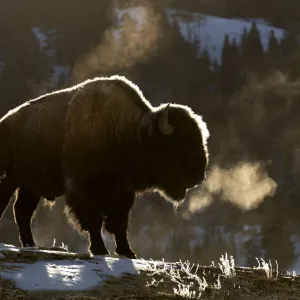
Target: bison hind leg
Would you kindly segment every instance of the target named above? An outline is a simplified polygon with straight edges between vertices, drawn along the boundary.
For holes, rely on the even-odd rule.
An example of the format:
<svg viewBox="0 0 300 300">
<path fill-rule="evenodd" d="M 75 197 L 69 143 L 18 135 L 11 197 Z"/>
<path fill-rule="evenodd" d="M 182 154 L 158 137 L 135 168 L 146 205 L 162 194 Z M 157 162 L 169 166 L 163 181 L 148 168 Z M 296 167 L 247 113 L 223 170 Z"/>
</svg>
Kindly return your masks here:
<svg viewBox="0 0 300 300">
<path fill-rule="evenodd" d="M 115 253 L 120 256 L 124 256 L 128 258 L 136 258 L 136 254 L 134 253 L 130 247 L 128 240 L 127 233 L 127 217 L 118 215 L 111 214 L 106 217 L 105 222 L 105 229 L 109 234 L 113 234 L 114 235 L 116 248 Z"/>
<path fill-rule="evenodd" d="M 0 219 L 1 219 L 10 200 L 17 189 L 18 186 L 13 179 L 9 177 L 6 177 L 1 181 L 0 186 Z"/>
<path fill-rule="evenodd" d="M 35 211 L 37 207 L 41 197 L 33 193 L 25 187 L 21 187 L 18 191 L 16 199 L 14 205 L 13 209 L 16 223 L 19 229 L 19 236 L 23 247 L 29 246 L 30 247 L 35 246 L 35 243 L 33 239 L 31 228 L 31 222 Z"/>
</svg>

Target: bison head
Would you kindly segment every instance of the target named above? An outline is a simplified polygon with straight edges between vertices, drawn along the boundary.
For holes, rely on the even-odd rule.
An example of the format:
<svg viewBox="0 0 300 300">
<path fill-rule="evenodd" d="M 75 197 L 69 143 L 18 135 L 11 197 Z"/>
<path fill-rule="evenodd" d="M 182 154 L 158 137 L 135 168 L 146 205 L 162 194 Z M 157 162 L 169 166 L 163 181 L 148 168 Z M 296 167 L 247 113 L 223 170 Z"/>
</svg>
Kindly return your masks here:
<svg viewBox="0 0 300 300">
<path fill-rule="evenodd" d="M 144 116 L 143 125 L 143 142 L 145 157 L 147 161 L 144 172 L 147 173 L 147 186 L 155 189 L 161 192 L 165 198 L 174 202 L 180 202 L 185 198 L 188 190 L 202 183 L 205 178 L 206 167 L 208 162 L 208 153 L 206 144 L 209 133 L 205 124 L 200 116 L 193 113 L 190 108 L 182 105 L 170 104 L 166 105 L 164 104 Z"/>
</svg>

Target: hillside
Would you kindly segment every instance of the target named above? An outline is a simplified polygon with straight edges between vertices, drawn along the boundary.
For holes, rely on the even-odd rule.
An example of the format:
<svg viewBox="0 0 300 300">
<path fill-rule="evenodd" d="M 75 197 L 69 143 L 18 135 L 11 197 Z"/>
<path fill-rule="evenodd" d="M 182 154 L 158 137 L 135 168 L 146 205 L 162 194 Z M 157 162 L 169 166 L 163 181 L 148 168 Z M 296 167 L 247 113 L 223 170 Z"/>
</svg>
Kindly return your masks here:
<svg viewBox="0 0 300 300">
<path fill-rule="evenodd" d="M 279 274 L 276 270 L 269 269 L 271 265 L 261 262 L 259 267 L 251 268 L 239 268 L 234 266 L 234 261 L 232 257 L 222 256 L 219 263 L 208 266 L 192 266 L 189 262 L 167 263 L 163 261 L 148 261 L 141 259 L 132 260 L 123 258 L 95 256 L 91 257 L 87 255 L 71 253 L 62 248 L 45 249 L 19 248 L 9 245 L 0 244 L 0 267 L 1 273 L 0 296 L 1 300 L 24 299 L 36 300 L 41 299 L 67 299 L 71 300 L 84 299 L 178 299 L 183 298 L 220 299 L 259 299 L 263 300 L 272 299 L 300 299 L 300 276 Z"/>
<path fill-rule="evenodd" d="M 269 25 L 266 21 L 257 19 L 253 20 L 248 20 L 229 18 L 225 18 L 202 14 L 195 12 L 191 12 L 184 10 L 173 9 L 166 7 L 164 11 L 168 19 L 169 24 L 172 25 L 176 22 L 178 26 L 182 37 L 187 43 L 199 45 L 197 54 L 199 57 L 206 48 L 212 62 L 216 59 L 219 64 L 221 63 L 223 42 L 226 34 L 229 36 L 230 43 L 234 38 L 239 45 L 240 43 L 244 28 L 249 32 L 252 25 L 252 21 L 255 21 L 260 34 L 261 43 L 265 52 L 268 48 L 268 44 L 271 31 L 273 31 L 276 38 L 279 42 L 284 36 L 285 30 L 281 28 L 277 28 Z M 143 14 L 143 7 L 133 7 L 126 10 L 118 10 L 118 24 L 122 24 L 122 20 L 125 14 L 128 14 L 136 23 L 138 28 L 142 27 L 143 18 L 141 17 Z"/>
<path fill-rule="evenodd" d="M 216 60 L 220 65 L 222 60 L 222 49 L 225 36 L 227 33 L 231 42 L 234 38 L 239 45 L 243 29 L 250 30 L 252 22 L 248 20 L 223 18 L 183 10 L 173 9 L 166 7 L 164 11 L 170 25 L 177 23 L 183 40 L 187 42 L 198 46 L 198 51 L 196 54 L 199 58 L 206 48 L 212 62 Z M 145 17 L 147 8 L 143 6 L 135 6 L 127 9 L 117 9 L 115 16 L 116 25 L 113 31 L 117 40 L 118 32 L 123 25 L 125 17 L 129 16 L 136 25 L 137 30 L 142 29 L 146 22 Z M 53 53 L 55 53 L 56 43 L 60 36 L 54 29 L 49 36 L 49 32 L 45 32 L 40 28 L 36 27 L 32 29 L 40 45 L 42 51 L 46 53 L 49 58 L 53 59 Z M 261 41 L 264 51 L 267 51 L 270 34 L 272 30 L 278 42 L 283 38 L 285 29 L 273 27 L 263 20 L 255 20 L 259 31 Z M 71 71 L 68 66 L 55 64 L 53 63 L 53 74 L 51 81 L 55 87 L 62 76 L 68 83 Z M 1 71 L 1 62 L 0 69 Z"/>
</svg>

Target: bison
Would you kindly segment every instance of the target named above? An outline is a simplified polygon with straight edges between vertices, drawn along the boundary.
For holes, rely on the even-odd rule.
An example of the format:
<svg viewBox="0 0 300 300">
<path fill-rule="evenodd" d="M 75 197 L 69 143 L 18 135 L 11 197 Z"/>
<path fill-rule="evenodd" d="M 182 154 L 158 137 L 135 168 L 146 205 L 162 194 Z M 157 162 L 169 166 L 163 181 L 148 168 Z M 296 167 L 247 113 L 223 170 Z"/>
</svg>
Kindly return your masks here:
<svg viewBox="0 0 300 300">
<path fill-rule="evenodd" d="M 41 197 L 54 202 L 57 196 L 65 195 L 69 219 L 73 220 L 80 232 L 88 232 L 90 239 L 89 251 L 93 255 L 109 255 L 101 236 L 102 225 L 115 238 L 116 254 L 130 258 L 136 257 L 129 244 L 127 236 L 128 219 L 136 194 L 148 190 L 160 191 L 165 198 L 173 203 L 181 203 L 185 198 L 188 190 L 200 184 L 204 180 L 208 159 L 207 141 L 209 132 L 203 120 L 188 107 L 169 103 L 154 107 L 146 100 L 138 86 L 122 76 L 115 75 L 110 77 L 99 77 L 87 80 L 77 85 L 49 93 L 29 101 L 10 111 L 0 121 L 0 172 L 1 176 L 0 193 L 0 215 L 1 217 L 12 195 L 16 193 L 14 208 L 15 220 L 19 229 L 20 240 L 23 247 L 35 245 L 31 230 L 31 220 Z"/>
</svg>

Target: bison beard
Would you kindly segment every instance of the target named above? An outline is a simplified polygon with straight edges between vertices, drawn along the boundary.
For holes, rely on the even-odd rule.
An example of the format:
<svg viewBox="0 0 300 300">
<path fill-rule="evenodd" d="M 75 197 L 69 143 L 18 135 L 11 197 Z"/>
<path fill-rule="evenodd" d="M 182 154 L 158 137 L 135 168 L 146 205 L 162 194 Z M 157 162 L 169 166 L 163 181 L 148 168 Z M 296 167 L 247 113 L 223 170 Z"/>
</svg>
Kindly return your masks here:
<svg viewBox="0 0 300 300">
<path fill-rule="evenodd" d="M 131 258 L 136 257 L 129 245 L 127 237 L 127 228 L 129 215 L 136 193 L 151 189 L 159 190 L 166 198 L 174 203 L 182 201 L 186 194 L 186 190 L 199 184 L 203 181 L 208 158 L 206 143 L 209 133 L 201 117 L 193 113 L 189 107 L 173 104 L 154 107 L 146 100 L 137 86 L 122 76 L 115 75 L 111 77 L 95 78 L 69 88 L 53 92 L 27 102 L 6 114 L 0 121 L 0 174 L 2 178 L 0 186 L 0 215 L 1 217 L 13 193 L 17 191 L 16 201 L 14 205 L 15 220 L 19 229 L 20 239 L 23 246 L 34 246 L 31 228 L 31 219 L 41 197 L 54 201 L 57 196 L 65 195 L 70 220 L 80 229 L 90 234 L 90 250 L 93 254 L 102 255 L 109 254 L 101 237 L 102 226 L 115 237 L 116 253 Z"/>
</svg>

